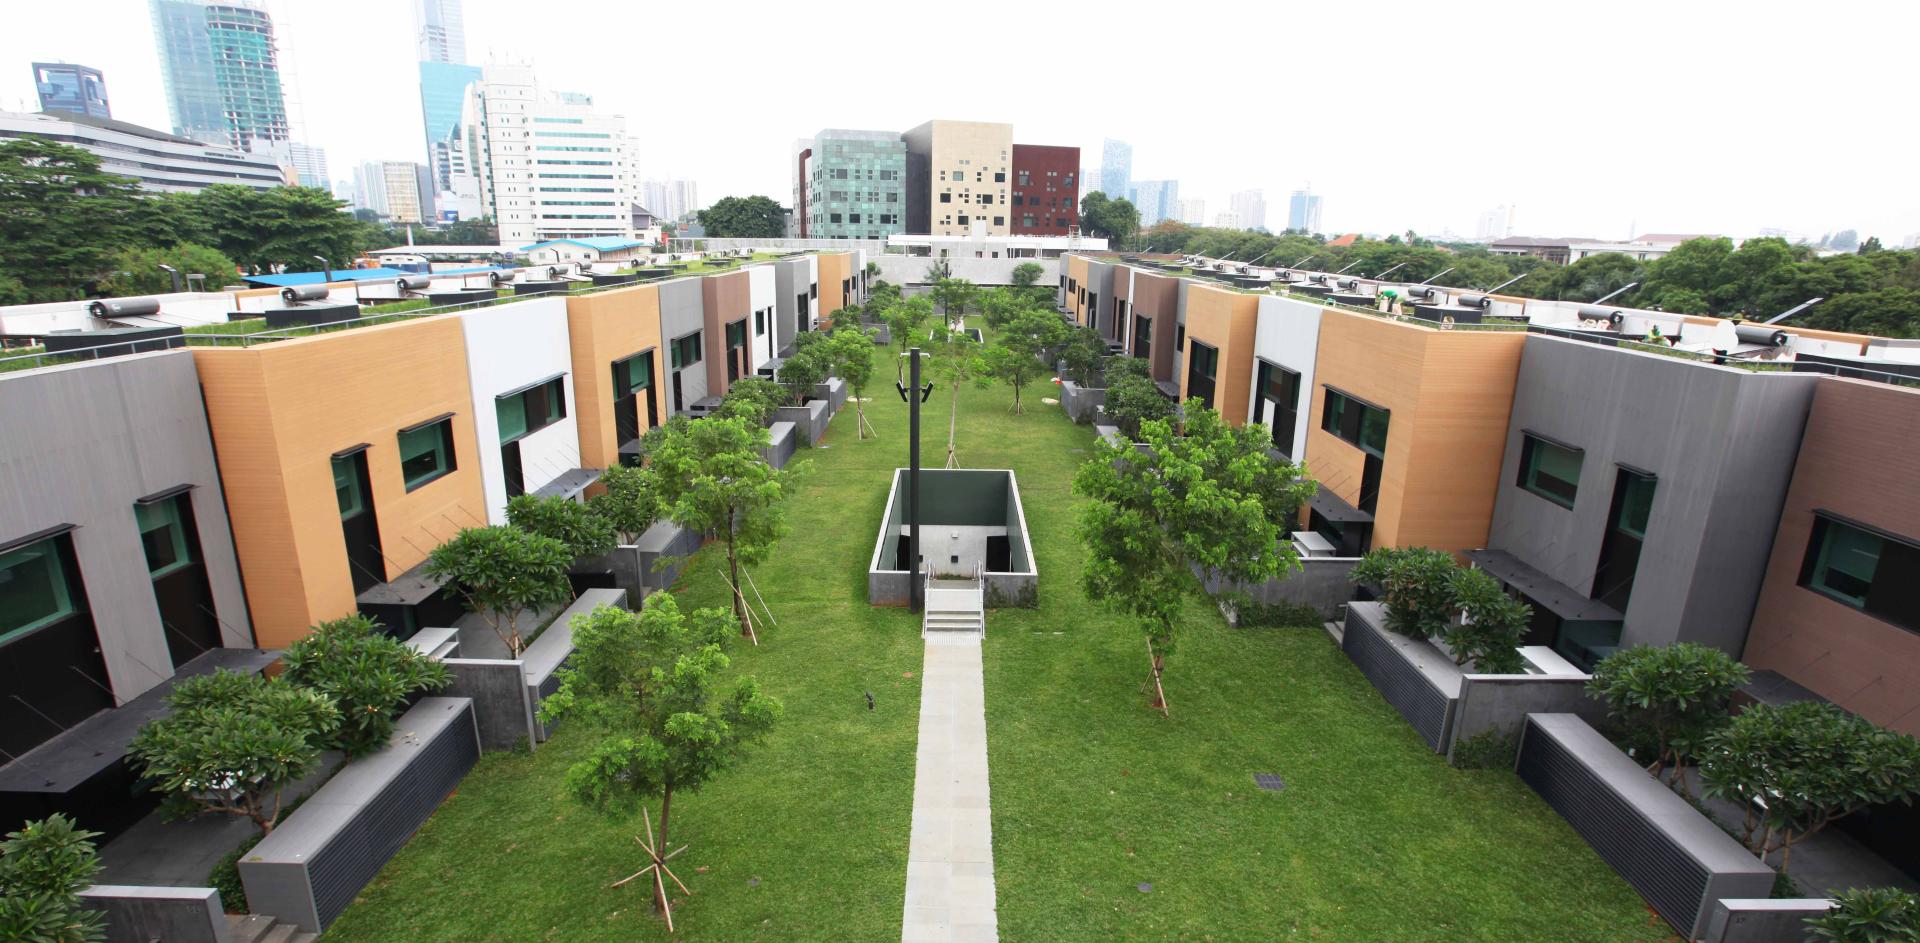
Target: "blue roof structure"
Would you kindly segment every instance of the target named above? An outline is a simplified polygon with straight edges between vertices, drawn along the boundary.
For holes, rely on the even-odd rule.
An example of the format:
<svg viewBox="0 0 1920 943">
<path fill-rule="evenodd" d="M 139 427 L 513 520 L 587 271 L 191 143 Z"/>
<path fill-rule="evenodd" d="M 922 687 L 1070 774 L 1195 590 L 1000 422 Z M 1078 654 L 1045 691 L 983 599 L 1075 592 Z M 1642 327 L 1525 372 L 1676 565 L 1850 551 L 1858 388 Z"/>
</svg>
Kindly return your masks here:
<svg viewBox="0 0 1920 943">
<path fill-rule="evenodd" d="M 316 271 L 291 273 L 243 276 L 242 280 L 253 285 L 263 287 L 288 287 L 323 283 L 328 277 L 328 273 Z M 339 282 L 388 279 L 413 273 L 391 268 L 380 267 L 368 269 L 336 269 L 331 272 L 332 281 Z"/>
<path fill-rule="evenodd" d="M 652 245 L 646 241 L 630 239 L 623 237 L 589 237 L 552 240 L 520 247 L 519 252 L 528 252 L 558 245 L 573 245 L 604 252 L 639 247 L 646 247 Z"/>
</svg>

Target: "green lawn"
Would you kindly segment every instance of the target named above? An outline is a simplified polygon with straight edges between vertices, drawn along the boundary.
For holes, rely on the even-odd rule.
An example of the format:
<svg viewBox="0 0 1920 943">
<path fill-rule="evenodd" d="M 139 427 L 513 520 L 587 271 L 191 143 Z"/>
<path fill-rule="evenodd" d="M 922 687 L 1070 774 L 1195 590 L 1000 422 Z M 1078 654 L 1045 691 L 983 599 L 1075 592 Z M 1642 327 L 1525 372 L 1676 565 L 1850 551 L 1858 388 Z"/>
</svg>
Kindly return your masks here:
<svg viewBox="0 0 1920 943">
<path fill-rule="evenodd" d="M 1002 940 L 1638 941 L 1670 938 L 1633 893 L 1511 773 L 1455 771 L 1434 755 L 1318 630 L 1232 630 L 1197 600 L 1167 678 L 1171 720 L 1148 709 L 1138 687 L 1146 657 L 1138 629 L 1089 605 L 1077 588 L 1083 552 L 1072 534 L 1071 472 L 1092 450 L 1092 430 L 1067 423 L 1045 387 L 1028 391 L 1028 415 L 1009 417 L 1004 388 L 962 391 L 959 448 L 964 465 L 1016 468 L 1041 576 L 1040 609 L 991 613 L 985 651 L 996 876 Z M 834 421 L 826 447 L 800 453 L 814 468 L 791 507 L 792 534 L 756 577 L 780 619 L 759 648 L 735 647 L 735 669 L 754 674 L 787 704 L 782 726 L 744 765 L 701 792 L 675 801 L 674 842 L 692 845 L 676 862 L 695 895 L 675 910 L 681 940 L 899 940 L 910 814 L 921 657 L 916 618 L 866 605 L 864 577 L 891 469 L 905 460 L 907 413 L 882 374 L 867 410 L 882 439 L 857 442 L 850 408 Z M 329 941 L 667 940 L 640 887 L 605 888 L 636 868 L 635 822 L 611 820 L 572 804 L 560 789 L 565 768 L 591 745 L 565 726 L 534 755 L 489 755 L 326 936 Z M 721 605 L 726 595 L 711 547 L 682 576 L 682 604 Z M 943 389 L 929 402 L 923 456 L 939 465 L 948 403 Z M 1280 773 L 1289 785 L 1281 794 L 1255 791 L 1252 772 Z"/>
</svg>

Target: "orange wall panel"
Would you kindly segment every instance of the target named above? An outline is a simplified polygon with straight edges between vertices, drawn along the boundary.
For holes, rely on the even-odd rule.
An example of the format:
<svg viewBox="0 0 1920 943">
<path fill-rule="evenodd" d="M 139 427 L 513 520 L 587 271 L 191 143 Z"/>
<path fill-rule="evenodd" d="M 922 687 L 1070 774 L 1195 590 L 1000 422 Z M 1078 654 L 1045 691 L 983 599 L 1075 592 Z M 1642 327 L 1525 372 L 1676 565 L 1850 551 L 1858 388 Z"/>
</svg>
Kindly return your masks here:
<svg viewBox="0 0 1920 943">
<path fill-rule="evenodd" d="M 843 280 L 851 278 L 851 253 L 824 253 L 818 256 L 819 276 L 819 315 L 824 320 L 834 312 L 846 306 L 846 294 L 843 288 Z"/>
<path fill-rule="evenodd" d="M 735 321 L 741 321 L 750 316 L 750 276 L 742 270 L 703 278 L 701 283 L 707 343 L 705 354 L 708 394 L 714 396 L 724 396 L 729 387 L 727 372 L 726 325 Z M 828 277 L 823 273 L 821 289 L 825 300 Z M 840 282 L 838 276 L 833 279 L 834 292 L 838 295 Z M 752 336 L 749 328 L 747 340 L 750 359 Z M 835 310 L 826 308 L 823 303 L 822 311 Z"/>
<path fill-rule="evenodd" d="M 1258 305 L 1257 296 L 1190 283 L 1187 291 L 1186 334 L 1189 345 L 1186 355 L 1190 359 L 1192 342 L 1197 340 L 1217 349 L 1219 358 L 1215 379 L 1214 407 L 1232 427 L 1246 423 L 1246 405 L 1249 401 Z M 1187 397 L 1187 372 L 1183 365 L 1179 379 L 1182 401 Z"/>
<path fill-rule="evenodd" d="M 651 348 L 656 387 L 665 374 L 661 346 L 658 286 L 646 285 L 594 294 L 570 296 L 567 302 L 575 401 L 583 467 L 604 469 L 618 464 L 618 438 L 615 420 L 612 363 Z M 646 431 L 648 418 L 643 404 L 638 414 L 642 432 Z"/>
</svg>

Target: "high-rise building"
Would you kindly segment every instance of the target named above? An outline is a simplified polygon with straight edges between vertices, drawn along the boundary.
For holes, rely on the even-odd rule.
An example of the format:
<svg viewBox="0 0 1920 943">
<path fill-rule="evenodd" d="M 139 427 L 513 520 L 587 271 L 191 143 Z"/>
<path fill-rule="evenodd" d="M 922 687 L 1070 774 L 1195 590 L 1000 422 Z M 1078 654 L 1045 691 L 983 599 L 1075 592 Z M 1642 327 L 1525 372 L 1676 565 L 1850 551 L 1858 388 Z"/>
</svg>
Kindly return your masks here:
<svg viewBox="0 0 1920 943">
<path fill-rule="evenodd" d="M 132 179 L 144 189 L 159 192 L 195 192 L 214 184 L 238 185 L 263 190 L 288 184 L 287 173 L 278 158 L 245 153 L 218 144 L 209 144 L 122 121 L 71 112 L 31 113 L 0 112 L 0 142 L 29 136 L 54 139 L 93 153 L 100 159 L 103 172 Z"/>
<path fill-rule="evenodd" d="M 1230 229 L 1239 229 L 1243 228 L 1241 216 L 1236 212 L 1230 210 L 1220 212 L 1215 215 L 1214 224 L 1215 228 Z"/>
<path fill-rule="evenodd" d="M 1067 146 L 1025 145 L 1015 143 L 1013 147 L 1013 177 L 1010 231 L 1016 235 L 1066 235 L 1079 224 L 1079 148 Z"/>
<path fill-rule="evenodd" d="M 1086 197 L 1093 192 L 1099 191 L 1101 182 L 1100 178 L 1102 171 L 1097 167 L 1089 168 L 1083 166 L 1080 170 L 1080 191 L 1079 196 L 1083 204 Z"/>
<path fill-rule="evenodd" d="M 532 67 L 521 65 L 488 65 L 472 88 L 461 121 L 467 154 L 472 155 L 483 212 L 494 219 L 502 245 L 513 246 L 562 238 L 637 237 L 633 210 L 639 183 L 634 168 L 634 142 L 627 137 L 625 117 L 599 112 L 588 95 L 547 90 L 538 85 Z"/>
<path fill-rule="evenodd" d="M 1127 142 L 1111 139 L 1103 140 L 1099 190 L 1111 199 L 1126 198 L 1132 189 L 1131 168 L 1131 147 Z"/>
<path fill-rule="evenodd" d="M 418 52 L 417 57 L 420 62 L 463 64 L 467 61 L 463 14 L 460 0 L 415 0 L 414 7 Z"/>
<path fill-rule="evenodd" d="M 905 232 L 907 144 L 897 132 L 830 129 L 821 131 L 797 151 L 794 166 L 796 184 L 794 211 L 799 235 L 806 238 L 842 238 L 879 239 Z"/>
<path fill-rule="evenodd" d="M 1321 197 L 1312 193 L 1310 189 L 1300 189 L 1292 192 L 1289 203 L 1289 211 L 1287 228 L 1291 230 L 1311 233 L 1321 231 Z"/>
<path fill-rule="evenodd" d="M 362 163 L 354 169 L 354 206 L 371 210 L 395 223 L 421 223 L 429 221 L 431 211 L 421 185 L 427 180 L 424 165 L 406 161 L 374 161 Z"/>
<path fill-rule="evenodd" d="M 305 144 L 300 142 L 289 142 L 287 150 L 288 161 L 293 169 L 301 186 L 325 189 L 329 188 L 329 178 L 325 148 Z"/>
<path fill-rule="evenodd" d="M 174 133 L 203 142 L 221 144 L 245 151 L 270 150 L 283 152 L 290 135 L 272 19 L 258 0 L 149 0 Z"/>
<path fill-rule="evenodd" d="M 697 197 L 697 183 L 689 180 L 668 179 L 646 181 L 641 185 L 642 204 L 659 219 L 666 221 L 678 221 L 703 208 Z"/>
<path fill-rule="evenodd" d="M 1502 205 L 1481 213 L 1477 220 L 1475 231 L 1475 241 L 1488 242 L 1514 235 L 1515 207 Z"/>
<path fill-rule="evenodd" d="M 1010 234 L 1012 125 L 999 123 L 934 120 L 919 126 L 901 135 L 907 146 L 906 231 L 913 234 L 1006 236 Z"/>
<path fill-rule="evenodd" d="M 455 177 L 474 174 L 470 157 L 465 148 L 461 122 L 464 107 L 472 86 L 481 79 L 482 68 L 465 64 L 423 60 L 419 64 L 420 94 L 427 161 L 435 191 L 453 191 L 457 189 Z"/>
<path fill-rule="evenodd" d="M 32 63 L 41 112 L 73 112 L 100 118 L 112 118 L 103 75 L 100 70 L 86 66 L 63 63 Z"/>
<path fill-rule="evenodd" d="M 1178 220 L 1183 223 L 1192 226 L 1205 226 L 1205 201 L 1201 199 L 1181 199 L 1179 203 Z"/>
<path fill-rule="evenodd" d="M 1263 190 L 1253 189 L 1232 194 L 1229 199 L 1229 208 L 1239 216 L 1242 229 L 1264 229 L 1266 225 L 1266 205 Z"/>
<path fill-rule="evenodd" d="M 1134 182 L 1129 198 L 1139 213 L 1141 226 L 1146 227 L 1176 216 L 1178 212 L 1178 180 L 1143 180 Z"/>
</svg>

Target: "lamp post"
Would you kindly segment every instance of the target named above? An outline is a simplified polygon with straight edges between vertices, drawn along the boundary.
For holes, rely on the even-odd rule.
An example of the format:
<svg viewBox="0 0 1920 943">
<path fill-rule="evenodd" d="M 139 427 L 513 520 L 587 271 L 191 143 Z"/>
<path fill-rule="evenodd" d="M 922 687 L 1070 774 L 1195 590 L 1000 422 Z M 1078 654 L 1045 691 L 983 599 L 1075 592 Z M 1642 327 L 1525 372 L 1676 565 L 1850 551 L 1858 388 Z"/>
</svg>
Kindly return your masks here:
<svg viewBox="0 0 1920 943">
<path fill-rule="evenodd" d="M 174 267 L 170 265 L 162 263 L 157 267 L 169 274 L 171 281 L 173 293 L 178 293 L 182 291 L 182 280 L 179 271 Z"/>
<path fill-rule="evenodd" d="M 918 346 L 911 348 L 907 356 L 911 358 L 910 373 L 911 386 L 896 384 L 902 399 L 910 404 L 909 469 L 907 506 L 910 612 L 922 612 L 924 607 L 924 587 L 920 578 L 919 525 L 919 512 L 921 471 L 920 452 L 920 427 L 921 405 L 933 390 L 931 382 L 922 384 L 922 351 Z"/>
<path fill-rule="evenodd" d="M 327 284 L 331 282 L 331 264 L 329 259 L 318 255 L 313 255 L 312 258 L 320 262 L 323 266 L 323 284 Z"/>
</svg>

